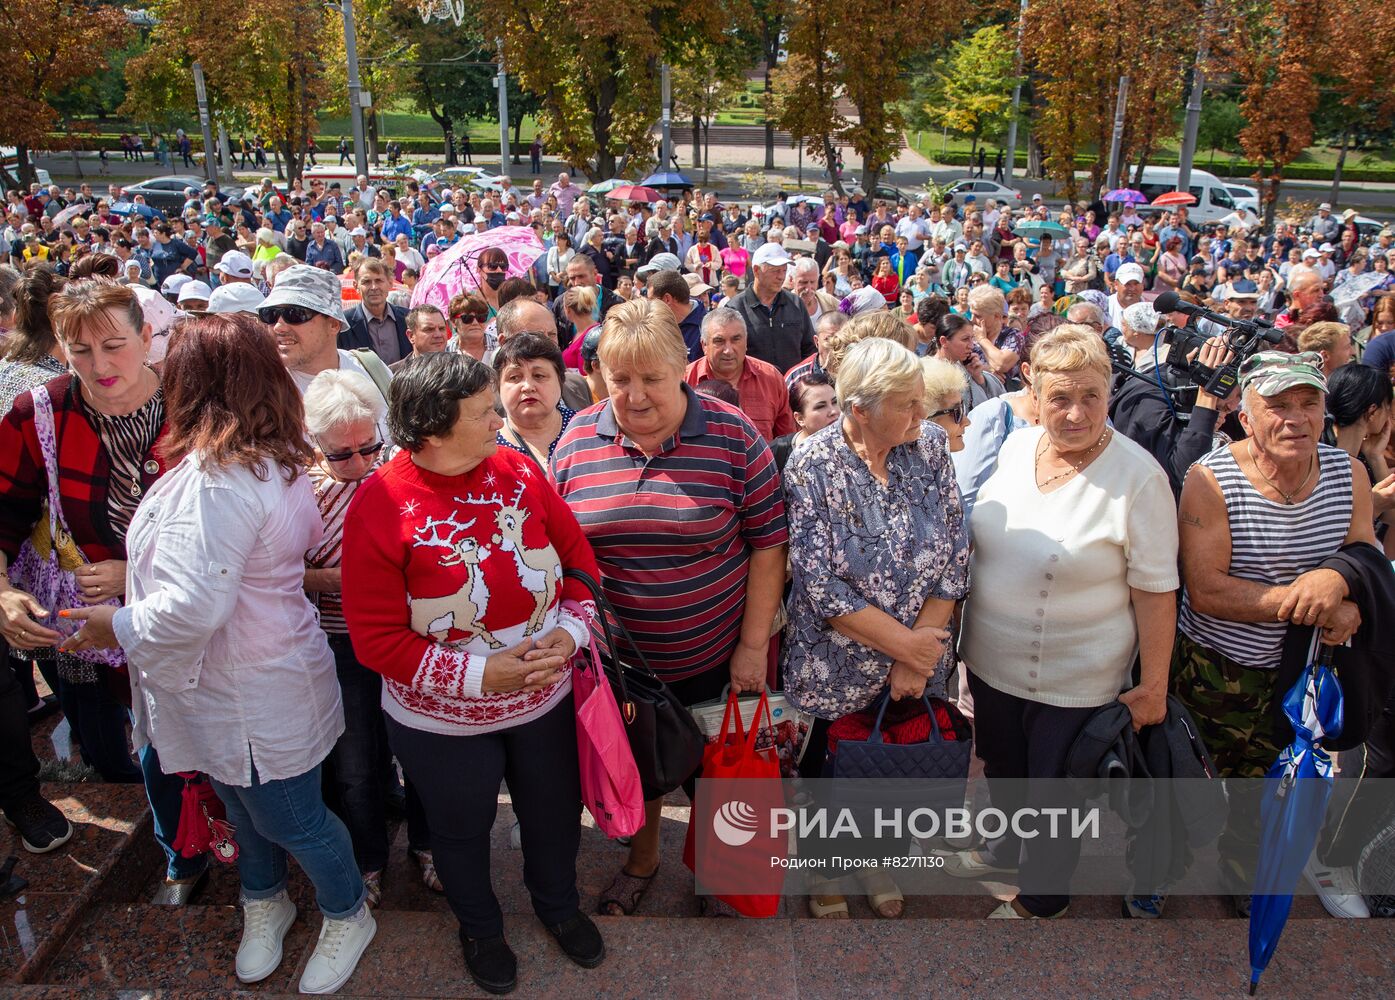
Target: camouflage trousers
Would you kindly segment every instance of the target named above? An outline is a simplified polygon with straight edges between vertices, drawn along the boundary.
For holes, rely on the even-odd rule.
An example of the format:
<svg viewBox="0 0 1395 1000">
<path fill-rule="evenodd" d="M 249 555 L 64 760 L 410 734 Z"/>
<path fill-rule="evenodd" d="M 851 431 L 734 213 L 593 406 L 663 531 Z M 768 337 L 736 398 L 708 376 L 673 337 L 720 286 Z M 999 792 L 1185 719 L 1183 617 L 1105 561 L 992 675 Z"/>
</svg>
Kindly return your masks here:
<svg viewBox="0 0 1395 1000">
<path fill-rule="evenodd" d="M 1232 810 L 1218 842 L 1223 882 L 1236 893 L 1244 894 L 1252 883 L 1259 842 L 1259 807 L 1263 786 L 1261 780 L 1280 754 L 1274 714 L 1278 671 L 1245 667 L 1179 633 L 1172 658 L 1170 688 L 1191 713 L 1221 778 L 1251 779 L 1227 787 Z"/>
</svg>

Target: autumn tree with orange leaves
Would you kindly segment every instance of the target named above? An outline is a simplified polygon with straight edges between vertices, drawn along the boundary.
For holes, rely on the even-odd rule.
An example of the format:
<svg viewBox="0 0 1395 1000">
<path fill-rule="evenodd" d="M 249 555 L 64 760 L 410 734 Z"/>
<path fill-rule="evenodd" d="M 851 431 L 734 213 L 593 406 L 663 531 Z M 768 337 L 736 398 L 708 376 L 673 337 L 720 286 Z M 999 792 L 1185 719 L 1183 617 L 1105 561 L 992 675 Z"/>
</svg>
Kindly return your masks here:
<svg viewBox="0 0 1395 1000">
<path fill-rule="evenodd" d="M 128 99 L 123 110 L 144 120 L 159 121 L 175 109 L 188 110 L 195 106 L 191 67 L 194 60 L 202 64 L 213 111 L 231 118 L 230 124 L 247 127 L 268 136 L 292 177 L 300 175 L 308 139 L 316 133 L 316 116 L 330 94 L 326 76 L 326 42 L 339 15 L 317 0 L 240 0 L 236 6 L 226 8 L 177 0 L 153 0 L 148 5 L 158 20 L 148 50 L 127 62 Z"/>
<path fill-rule="evenodd" d="M 1176 134 L 1175 111 L 1182 99 L 1184 78 L 1194 52 L 1201 5 L 1199 0 L 1034 0 L 1027 8 L 1023 40 L 1024 56 L 1032 76 L 1037 108 L 1035 131 L 1043 149 L 1050 174 L 1063 185 L 1067 198 L 1076 198 L 1075 161 L 1078 154 L 1095 152 L 1088 187 L 1091 197 L 1100 189 L 1106 174 L 1119 78 L 1127 74 L 1130 78 L 1121 155 L 1122 163 L 1134 163 L 1136 178 L 1161 141 Z"/>
<path fill-rule="evenodd" d="M 0 0 L 0 105 L 0 145 L 16 147 L 20 182 L 27 184 L 34 179 L 30 153 L 35 148 L 62 145 L 49 134 L 60 125 L 60 117 L 50 99 L 76 81 L 106 67 L 107 54 L 121 47 L 132 29 L 123 11 L 116 7 L 86 3 L 81 0 Z"/>
</svg>

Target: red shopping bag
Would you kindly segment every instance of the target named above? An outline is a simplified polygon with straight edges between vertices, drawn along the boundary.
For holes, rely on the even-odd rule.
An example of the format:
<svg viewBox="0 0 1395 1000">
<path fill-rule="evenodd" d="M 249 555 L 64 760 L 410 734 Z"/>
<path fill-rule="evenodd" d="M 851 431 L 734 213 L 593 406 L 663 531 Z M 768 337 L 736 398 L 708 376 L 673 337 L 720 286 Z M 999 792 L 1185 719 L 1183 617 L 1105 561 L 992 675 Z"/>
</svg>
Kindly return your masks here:
<svg viewBox="0 0 1395 1000">
<path fill-rule="evenodd" d="M 234 827 L 227 821 L 224 805 L 218 797 L 206 775 L 200 772 L 176 772 L 184 781 L 181 800 L 181 811 L 176 835 L 171 847 L 184 858 L 190 859 L 209 852 L 215 860 L 231 865 L 239 856 L 239 848 L 234 839 Z"/>
<path fill-rule="evenodd" d="M 684 850 L 684 861 L 702 884 L 698 892 L 715 895 L 746 917 L 771 917 L 777 913 L 785 877 L 784 860 L 789 849 L 786 833 L 774 831 L 770 813 L 785 805 L 778 754 L 775 747 L 757 748 L 760 731 L 773 728 L 767 695 L 763 692 L 751 728 L 744 732 L 737 696 L 730 694 L 720 736 L 706 745 L 698 791 L 692 810 Z"/>
<path fill-rule="evenodd" d="M 609 838 L 631 836 L 644 826 L 645 810 L 641 781 L 618 704 L 610 684 L 605 677 L 593 639 L 590 644 L 590 662 L 582 655 L 574 659 L 572 672 L 580 778 L 583 802 L 601 831 Z"/>
</svg>

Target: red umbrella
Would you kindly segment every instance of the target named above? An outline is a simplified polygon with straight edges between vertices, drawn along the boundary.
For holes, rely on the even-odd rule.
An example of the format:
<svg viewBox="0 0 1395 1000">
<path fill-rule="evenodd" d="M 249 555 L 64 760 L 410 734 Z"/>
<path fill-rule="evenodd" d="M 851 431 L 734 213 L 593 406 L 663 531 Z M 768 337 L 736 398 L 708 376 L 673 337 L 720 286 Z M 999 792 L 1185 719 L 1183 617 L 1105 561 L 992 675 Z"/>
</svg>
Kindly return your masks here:
<svg viewBox="0 0 1395 1000">
<path fill-rule="evenodd" d="M 613 189 L 606 194 L 606 199 L 627 202 L 646 202 L 651 203 L 663 200 L 663 195 L 653 188 L 636 185 L 622 185 Z"/>
<path fill-rule="evenodd" d="M 1154 207 L 1179 206 L 1189 206 L 1197 203 L 1197 197 L 1191 193 L 1178 191 L 1171 191 L 1158 196 L 1151 204 Z"/>
</svg>

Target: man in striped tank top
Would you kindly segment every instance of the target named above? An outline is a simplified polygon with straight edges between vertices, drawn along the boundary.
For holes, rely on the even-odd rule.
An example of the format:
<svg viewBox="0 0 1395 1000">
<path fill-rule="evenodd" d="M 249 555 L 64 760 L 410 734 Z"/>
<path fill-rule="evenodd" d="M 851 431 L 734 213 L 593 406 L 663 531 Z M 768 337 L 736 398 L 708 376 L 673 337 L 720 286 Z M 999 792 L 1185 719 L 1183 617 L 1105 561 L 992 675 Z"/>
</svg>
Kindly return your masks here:
<svg viewBox="0 0 1395 1000">
<path fill-rule="evenodd" d="M 1283 643 L 1289 625 L 1321 627 L 1323 643 L 1343 644 L 1362 624 L 1340 574 L 1316 567 L 1345 544 L 1358 541 L 1374 543 L 1369 480 L 1363 467 L 1340 450 L 1320 443 L 1327 389 L 1319 354 L 1272 352 L 1254 354 L 1241 368 L 1241 419 L 1247 438 L 1211 452 L 1190 469 L 1179 504 L 1183 597 L 1170 687 L 1190 711 L 1222 777 L 1260 779 L 1280 754 L 1273 704 L 1285 694 L 1275 684 Z M 1257 818 L 1258 782 L 1250 809 L 1232 797 L 1231 817 L 1249 816 L 1249 824 L 1229 822 L 1219 842 L 1223 883 L 1233 891 L 1237 911 L 1247 915 L 1259 835 Z"/>
</svg>

